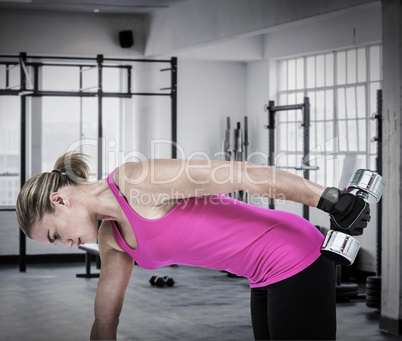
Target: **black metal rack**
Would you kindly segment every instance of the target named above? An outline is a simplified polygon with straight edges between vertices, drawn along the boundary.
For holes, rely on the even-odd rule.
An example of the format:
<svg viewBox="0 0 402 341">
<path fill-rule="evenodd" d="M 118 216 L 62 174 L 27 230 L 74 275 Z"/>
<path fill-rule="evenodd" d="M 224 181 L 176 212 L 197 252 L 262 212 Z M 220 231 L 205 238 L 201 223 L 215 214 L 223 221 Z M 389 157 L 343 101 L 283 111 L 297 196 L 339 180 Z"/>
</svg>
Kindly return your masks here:
<svg viewBox="0 0 402 341">
<path fill-rule="evenodd" d="M 102 177 L 102 160 L 103 160 L 101 140 L 103 136 L 102 116 L 103 117 L 102 99 L 111 97 L 120 98 L 130 98 L 133 96 L 169 96 L 171 99 L 171 138 L 172 142 L 171 157 L 176 159 L 177 155 L 177 58 L 174 57 L 168 60 L 144 59 L 107 58 L 100 54 L 95 57 L 71 57 L 27 55 L 24 51 L 18 55 L 0 55 L 0 65 L 6 65 L 5 84 L 5 88 L 0 90 L 0 96 L 20 96 L 21 100 L 21 128 L 20 130 L 21 138 L 20 182 L 21 186 L 26 182 L 26 147 L 27 97 L 55 96 L 76 97 L 98 97 L 98 178 Z M 159 89 L 162 91 L 171 90 L 168 92 L 131 92 L 132 65 L 122 65 L 118 63 L 165 63 L 170 66 L 159 70 L 162 72 L 170 71 L 171 75 L 171 83 L 169 88 Z M 39 68 L 46 66 L 57 66 L 80 67 L 80 91 L 51 91 L 39 89 Z M 121 92 L 104 92 L 102 81 L 103 69 L 109 67 L 124 69 L 127 73 L 127 91 Z M 97 68 L 98 74 L 98 85 L 94 87 L 95 91 L 87 91 L 82 88 L 82 72 L 86 68 Z M 19 252 L 20 258 L 19 267 L 21 272 L 26 272 L 26 235 L 20 230 L 20 237 Z M 20 83 L 18 89 L 17 86 L 11 87 L 9 71 L 18 66 L 20 70 Z M 33 82 L 28 76 L 27 66 L 33 68 Z M 72 61 L 68 63 L 43 62 L 43 60 L 58 61 Z M 117 64 L 111 65 L 105 64 L 105 62 L 112 62 Z M 42 61 L 33 62 L 38 59 Z"/>
<path fill-rule="evenodd" d="M 287 168 L 298 169 L 303 170 L 303 177 L 308 180 L 310 175 L 310 170 L 317 170 L 319 167 L 310 166 L 308 156 L 310 149 L 310 141 L 309 139 L 310 135 L 309 131 L 310 127 L 310 104 L 309 97 L 304 97 L 304 102 L 300 104 L 291 105 L 275 106 L 275 101 L 269 101 L 269 104 L 265 106 L 265 109 L 268 113 L 268 125 L 266 127 L 269 131 L 269 137 L 268 148 L 269 152 L 268 161 L 269 166 L 275 167 L 275 125 L 276 113 L 280 111 L 298 110 L 302 110 L 303 116 L 303 120 L 301 125 L 303 129 L 303 156 L 302 165 L 299 167 L 284 167 Z M 309 208 L 307 205 L 303 205 L 303 217 L 309 221 Z M 269 199 L 269 209 L 275 209 L 274 199 Z"/>
<path fill-rule="evenodd" d="M 377 136 L 372 138 L 371 142 L 377 142 L 376 171 L 381 175 L 383 174 L 382 159 L 382 111 L 383 107 L 382 96 L 382 91 L 380 88 L 377 92 L 377 102 L 376 113 L 373 114 L 371 118 L 373 120 L 377 120 Z M 376 270 L 377 276 L 381 276 L 382 272 L 382 208 L 382 200 L 381 198 L 377 205 L 377 216 L 376 229 L 377 227 L 376 236 L 376 259 L 377 261 L 376 266 Z"/>
</svg>

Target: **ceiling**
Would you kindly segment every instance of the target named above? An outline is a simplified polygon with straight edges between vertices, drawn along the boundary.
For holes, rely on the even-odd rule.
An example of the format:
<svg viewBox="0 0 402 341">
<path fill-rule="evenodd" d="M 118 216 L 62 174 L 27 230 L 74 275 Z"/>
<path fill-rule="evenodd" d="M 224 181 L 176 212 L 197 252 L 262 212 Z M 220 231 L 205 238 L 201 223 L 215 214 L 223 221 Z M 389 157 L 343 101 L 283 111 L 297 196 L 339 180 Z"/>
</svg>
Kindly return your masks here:
<svg viewBox="0 0 402 341">
<path fill-rule="evenodd" d="M 73 12 L 90 13 L 97 12 L 101 13 L 138 14 L 145 14 L 156 10 L 160 10 L 168 8 L 182 2 L 192 0 L 0 0 L 0 10 L 4 9 L 27 10 L 41 10 L 50 11 Z"/>
</svg>

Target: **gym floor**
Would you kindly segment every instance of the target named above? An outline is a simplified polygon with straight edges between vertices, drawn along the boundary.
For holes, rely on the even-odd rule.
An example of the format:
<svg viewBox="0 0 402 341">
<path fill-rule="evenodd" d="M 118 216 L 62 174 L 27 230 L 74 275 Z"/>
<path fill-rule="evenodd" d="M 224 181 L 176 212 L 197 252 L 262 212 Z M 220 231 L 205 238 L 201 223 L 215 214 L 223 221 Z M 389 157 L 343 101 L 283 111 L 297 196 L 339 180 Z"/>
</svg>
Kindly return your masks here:
<svg viewBox="0 0 402 341">
<path fill-rule="evenodd" d="M 135 265 L 132 278 L 127 291 L 118 333 L 118 340 L 193 340 L 231 340 L 253 340 L 249 310 L 249 292 L 248 281 L 243 278 L 231 278 L 222 272 L 206 269 L 187 267 L 168 267 L 153 271 L 147 271 Z M 0 340 L 88 340 L 93 320 L 93 305 L 98 280 L 77 278 L 75 274 L 85 272 L 84 264 L 59 264 L 55 265 L 28 265 L 27 273 L 20 273 L 17 266 L 0 266 Z M 363 300 L 337 304 L 338 326 L 338 340 L 347 341 L 360 341 L 401 340 L 401 336 L 393 336 L 381 333 L 378 329 L 379 317 L 374 308 L 368 308 Z M 173 277 L 176 283 L 173 287 L 160 288 L 149 285 L 149 278 L 153 275 Z M 364 284 L 360 283 L 360 287 L 364 292 Z M 93 265 L 92 272 L 97 271 Z"/>
</svg>

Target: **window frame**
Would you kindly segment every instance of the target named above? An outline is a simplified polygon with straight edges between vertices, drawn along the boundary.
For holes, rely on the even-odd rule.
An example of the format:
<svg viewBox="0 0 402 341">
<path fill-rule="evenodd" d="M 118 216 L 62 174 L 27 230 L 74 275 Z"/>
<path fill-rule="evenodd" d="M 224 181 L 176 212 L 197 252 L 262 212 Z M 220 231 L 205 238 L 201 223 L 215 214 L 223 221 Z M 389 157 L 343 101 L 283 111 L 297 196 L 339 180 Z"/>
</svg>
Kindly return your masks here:
<svg viewBox="0 0 402 341">
<path fill-rule="evenodd" d="M 304 97 L 310 97 L 311 110 L 310 145 L 309 161 L 312 166 L 316 166 L 321 163 L 320 169 L 316 172 L 310 172 L 310 179 L 327 186 L 338 186 L 343 161 L 346 157 L 363 159 L 361 167 L 375 169 L 376 146 L 370 143 L 371 136 L 375 131 L 372 126 L 371 115 L 375 110 L 374 88 L 381 89 L 382 85 L 382 75 L 381 44 L 377 43 L 331 51 L 323 52 L 300 56 L 276 59 L 277 99 L 278 105 L 287 105 L 296 104 L 292 100 L 302 104 Z M 284 112 L 277 120 L 276 149 L 275 154 L 281 167 L 292 167 L 301 164 L 303 157 L 302 139 L 295 138 L 295 146 L 284 145 L 284 140 L 299 134 L 295 126 L 300 124 L 301 119 L 294 115 L 301 115 L 293 112 Z M 350 148 L 351 140 L 341 136 L 339 126 L 345 123 L 348 130 L 355 123 L 356 129 L 364 123 L 363 140 L 359 135 L 356 130 L 357 148 Z M 345 91 L 345 105 L 347 105 L 346 92 L 354 90 L 355 108 L 354 113 L 345 108 L 345 117 L 340 117 L 340 104 L 339 91 Z M 372 79 L 370 72 L 373 70 L 372 49 L 378 49 L 378 60 L 377 71 L 380 79 Z M 324 131 L 324 140 L 318 141 L 319 132 L 317 128 L 332 124 L 330 139 Z M 364 114 L 358 114 L 358 91 L 364 91 Z M 324 94 L 322 106 L 324 117 L 318 117 L 317 94 L 321 92 Z M 344 54 L 345 58 L 344 74 L 344 82 L 338 79 L 340 71 L 337 66 Z M 346 57 L 355 54 L 355 75 L 349 76 L 351 64 Z M 365 60 L 364 73 L 365 77 L 361 76 L 363 69 L 360 65 L 359 58 L 363 52 Z M 312 61 L 314 61 L 314 76 L 309 78 L 307 72 Z M 333 67 L 328 73 L 327 62 L 327 56 L 333 59 Z M 323 58 L 322 70 L 317 69 L 317 58 Z M 332 92 L 332 103 L 327 107 L 327 96 L 328 92 Z M 321 74 L 321 83 L 317 86 L 319 74 Z M 332 84 L 327 79 L 328 75 L 332 77 Z M 326 118 L 331 110 L 332 118 Z M 297 68 L 302 66 L 302 74 Z M 288 170 L 297 174 L 296 170 L 289 169 Z M 346 137 L 355 135 L 346 133 Z M 346 149 L 342 149 L 346 142 Z M 297 78 L 302 77 L 302 82 Z M 359 145 L 363 141 L 365 145 Z"/>
</svg>

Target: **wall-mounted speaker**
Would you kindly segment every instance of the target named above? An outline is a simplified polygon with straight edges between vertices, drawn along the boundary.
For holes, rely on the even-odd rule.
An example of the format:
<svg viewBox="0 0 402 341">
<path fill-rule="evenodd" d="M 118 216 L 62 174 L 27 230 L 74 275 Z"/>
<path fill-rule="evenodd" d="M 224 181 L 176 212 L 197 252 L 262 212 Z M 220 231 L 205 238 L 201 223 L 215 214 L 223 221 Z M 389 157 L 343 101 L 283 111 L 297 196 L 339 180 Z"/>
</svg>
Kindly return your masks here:
<svg viewBox="0 0 402 341">
<path fill-rule="evenodd" d="M 133 46 L 134 42 L 133 36 L 133 32 L 130 30 L 119 31 L 119 38 L 120 46 L 123 48 L 128 48 L 132 46 Z"/>
</svg>

